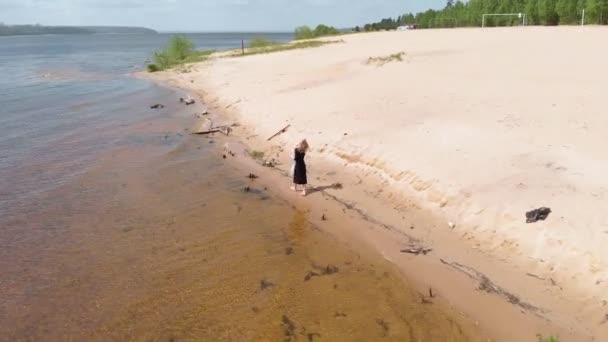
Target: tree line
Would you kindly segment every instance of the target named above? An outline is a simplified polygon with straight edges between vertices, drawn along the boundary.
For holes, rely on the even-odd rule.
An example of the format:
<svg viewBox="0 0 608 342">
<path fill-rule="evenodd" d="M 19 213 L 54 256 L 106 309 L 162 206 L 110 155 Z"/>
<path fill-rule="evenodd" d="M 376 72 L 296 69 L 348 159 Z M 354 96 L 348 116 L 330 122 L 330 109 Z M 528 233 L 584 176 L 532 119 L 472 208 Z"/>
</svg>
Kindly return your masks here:
<svg viewBox="0 0 608 342">
<path fill-rule="evenodd" d="M 309 28 L 311 27 L 305 26 L 301 26 L 296 28 L 294 34 L 295 40 L 311 39 L 326 36 L 336 35 L 339 34 L 339 30 L 334 27 L 321 24 L 314 29 Z"/>
<path fill-rule="evenodd" d="M 366 24 L 363 28 L 357 27 L 353 30 L 361 31 L 391 30 L 403 25 L 415 25 L 419 28 L 474 27 L 482 25 L 482 14 L 521 13 L 526 15 L 526 25 L 573 25 L 581 23 L 583 8 L 585 12 L 585 24 L 593 24 L 604 25 L 608 24 L 608 0 L 470 0 L 465 2 L 461 1 L 448 0 L 446 6 L 440 10 L 429 10 L 415 14 L 411 13 L 404 14 L 395 18 L 387 18 L 375 23 Z M 523 19 L 516 16 L 508 17 L 486 17 L 485 26 L 508 26 L 521 25 Z"/>
</svg>

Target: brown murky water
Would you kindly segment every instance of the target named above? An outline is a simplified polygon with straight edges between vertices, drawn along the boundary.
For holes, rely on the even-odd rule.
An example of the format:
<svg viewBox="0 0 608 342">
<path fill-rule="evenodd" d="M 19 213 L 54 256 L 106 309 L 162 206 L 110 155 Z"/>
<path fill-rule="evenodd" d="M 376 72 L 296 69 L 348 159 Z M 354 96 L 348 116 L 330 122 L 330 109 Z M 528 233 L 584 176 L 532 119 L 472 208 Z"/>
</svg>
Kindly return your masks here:
<svg viewBox="0 0 608 342">
<path fill-rule="evenodd" d="M 108 152 L 95 168 L 74 181 L 34 201 L 29 208 L 2 220 L 0 272 L 0 340 L 59 341 L 183 341 L 361 341 L 384 340 L 411 341 L 464 341 L 468 338 L 458 325 L 432 305 L 421 304 L 418 295 L 409 290 L 397 272 L 382 259 L 361 255 L 310 223 L 305 210 L 294 208 L 253 181 L 252 191 L 244 192 L 243 188 L 252 182 L 239 170 L 221 158 L 221 140 L 182 135 L 185 120 L 148 122 L 132 129 L 134 144 Z"/>
</svg>

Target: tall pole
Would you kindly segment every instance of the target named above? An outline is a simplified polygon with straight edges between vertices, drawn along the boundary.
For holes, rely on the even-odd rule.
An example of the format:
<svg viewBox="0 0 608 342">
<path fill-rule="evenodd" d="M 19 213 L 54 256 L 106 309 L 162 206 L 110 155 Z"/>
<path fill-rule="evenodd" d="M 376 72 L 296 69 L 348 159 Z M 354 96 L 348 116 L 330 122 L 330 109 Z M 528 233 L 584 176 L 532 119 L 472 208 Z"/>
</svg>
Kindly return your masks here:
<svg viewBox="0 0 608 342">
<path fill-rule="evenodd" d="M 583 9 L 582 12 L 581 26 L 584 26 L 585 16 L 585 9 Z"/>
</svg>

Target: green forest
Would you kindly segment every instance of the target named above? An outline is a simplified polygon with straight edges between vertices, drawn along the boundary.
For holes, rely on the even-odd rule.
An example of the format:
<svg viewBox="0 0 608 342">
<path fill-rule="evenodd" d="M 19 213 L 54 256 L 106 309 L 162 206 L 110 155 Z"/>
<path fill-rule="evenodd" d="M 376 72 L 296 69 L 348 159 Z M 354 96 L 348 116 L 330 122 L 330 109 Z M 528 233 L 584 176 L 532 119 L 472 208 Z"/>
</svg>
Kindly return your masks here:
<svg viewBox="0 0 608 342">
<path fill-rule="evenodd" d="M 402 15 L 396 18 L 387 18 L 375 23 L 367 24 L 362 28 L 356 27 L 355 31 L 363 30 L 368 31 L 395 29 L 402 25 L 415 25 L 419 28 L 471 27 L 482 26 L 482 14 L 515 13 L 522 13 L 526 15 L 526 25 L 575 25 L 581 23 L 583 9 L 585 9 L 585 24 L 594 25 L 608 25 L 608 0 L 471 0 L 464 2 L 460 1 L 448 0 L 445 7 L 440 10 L 430 10 L 416 14 L 410 13 Z M 499 17 L 486 17 L 485 26 L 508 26 L 521 25 L 524 19 L 517 16 L 503 16 Z"/>
</svg>

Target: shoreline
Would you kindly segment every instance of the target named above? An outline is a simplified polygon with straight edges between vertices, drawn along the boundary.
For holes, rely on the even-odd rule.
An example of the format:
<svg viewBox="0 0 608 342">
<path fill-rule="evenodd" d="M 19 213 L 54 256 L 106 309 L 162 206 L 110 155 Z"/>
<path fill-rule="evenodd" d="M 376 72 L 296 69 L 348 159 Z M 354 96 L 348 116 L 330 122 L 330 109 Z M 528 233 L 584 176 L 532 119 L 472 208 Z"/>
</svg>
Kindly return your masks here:
<svg viewBox="0 0 608 342">
<path fill-rule="evenodd" d="M 339 149 L 324 154 L 325 146 L 315 146 L 314 139 L 307 135 L 313 145 L 311 178 L 316 177 L 314 183 L 324 185 L 339 182 L 345 185 L 345 189 L 339 191 L 328 189 L 320 191 L 324 198 L 333 204 L 333 210 L 337 213 L 344 209 L 360 222 L 375 225 L 374 229 L 362 228 L 356 231 L 357 236 L 367 240 L 369 245 L 399 268 L 409 280 L 413 278 L 421 292 L 429 285 L 438 289 L 448 303 L 472 318 L 480 317 L 480 326 L 499 340 L 513 338 L 513 325 L 504 328 L 500 322 L 521 322 L 515 326 L 528 328 L 519 338 L 531 338 L 533 331 L 546 335 L 556 333 L 567 340 L 592 340 L 594 336 L 605 336 L 606 332 L 602 325 L 602 304 L 593 296 L 586 293 L 572 281 L 566 281 L 564 273 L 549 272 L 536 261 L 519 258 L 514 263 L 511 259 L 513 246 L 500 245 L 495 252 L 483 247 L 485 231 L 472 232 L 462 228 L 458 221 L 454 230 L 449 227 L 449 215 L 442 209 L 452 202 L 444 204 L 445 196 L 436 193 L 431 199 L 438 207 L 430 206 L 401 187 L 383 171 L 383 164 L 368 154 L 353 155 Z M 258 126 L 259 116 L 247 117 L 253 110 L 247 107 L 252 97 L 225 98 L 218 89 L 207 85 L 204 80 L 214 65 L 213 61 L 191 74 L 174 74 L 167 72 L 144 77 L 197 93 L 204 99 L 210 112 L 219 114 L 226 120 L 242 124 L 234 133 L 252 150 L 261 150 L 285 163 L 288 154 L 281 151 L 290 147 L 284 140 L 294 140 L 293 131 L 267 144 L 259 133 L 270 136 L 269 132 L 285 127 L 284 123 L 267 118 Z M 427 256 L 407 256 L 398 251 L 407 246 L 412 240 L 434 250 Z M 278 167 L 277 181 L 284 182 L 289 163 Z M 313 202 L 309 199 L 295 199 L 287 191 L 282 194 L 296 203 Z M 487 287 L 484 279 L 490 279 L 489 294 L 476 290 L 480 284 Z M 352 232 L 345 230 L 340 233 L 346 235 Z M 429 185 L 419 184 L 423 189 Z M 266 57 L 251 57 L 261 60 Z"/>
<path fill-rule="evenodd" d="M 399 271 L 371 249 L 353 240 L 346 244 L 308 219 L 318 216 L 306 204 L 296 205 L 266 188 L 278 190 L 274 178 L 249 160 L 237 139 L 222 136 L 204 137 L 187 134 L 193 120 L 192 113 L 202 110 L 200 102 L 190 106 L 178 103 L 177 98 L 188 95 L 171 87 L 167 97 L 150 96 L 149 100 L 165 103 L 157 116 L 126 126 L 117 135 L 127 139 L 129 143 L 111 148 L 98 155 L 96 165 L 75 179 L 37 199 L 7 222 L 6 229 L 21 232 L 29 241 L 11 243 L 1 266 L 9 281 L 2 284 L 8 301 L 1 302 L 0 333 L 9 339 L 94 340 L 199 340 L 211 336 L 218 340 L 338 340 L 346 336 L 356 336 L 362 340 L 375 340 L 383 337 L 400 340 L 461 341 L 476 340 L 472 324 L 444 310 L 439 298 L 421 303 L 415 290 L 403 281 Z M 331 214 L 323 225 L 337 223 L 339 216 Z M 262 177 L 253 181 L 246 176 L 251 171 Z M 224 145 L 234 153 L 222 159 Z M 50 237 L 47 229 L 35 230 L 37 223 L 54 231 Z"/>
<path fill-rule="evenodd" d="M 272 168 L 263 167 L 260 162 L 249 155 L 250 151 L 275 150 L 272 144 L 250 134 L 253 127 L 242 125 L 237 112 L 224 110 L 224 105 L 206 103 L 202 101 L 210 93 L 186 88 L 170 82 L 150 78 L 149 80 L 165 86 L 193 92 L 193 97 L 209 108 L 211 118 L 223 124 L 239 123 L 229 138 L 216 133 L 214 139 L 224 141 L 225 151 L 234 153 L 237 158 L 229 159 L 233 166 L 258 175 L 257 184 L 267 186 L 269 191 L 296 208 L 303 208 L 312 224 L 330 234 L 341 243 L 352 248 L 363 248 L 363 252 L 375 254 L 392 264 L 401 275 L 404 283 L 419 294 L 421 301 L 438 305 L 441 311 L 449 315 L 470 332 L 475 331 L 476 335 L 470 340 L 491 341 L 534 340 L 539 336 L 558 336 L 566 340 L 587 341 L 594 340 L 584 328 L 564 317 L 556 316 L 552 322 L 541 309 L 522 300 L 521 305 L 509 302 L 509 298 L 519 298 L 507 291 L 501 294 L 478 290 L 486 275 L 492 285 L 496 275 L 490 272 L 477 277 L 468 270 L 469 266 L 460 264 L 461 260 L 449 260 L 450 256 L 459 254 L 465 246 L 449 246 L 454 240 L 436 241 L 445 222 L 442 218 L 410 201 L 411 209 L 405 225 L 410 227 L 410 232 L 397 228 L 404 225 L 404 211 L 395 210 L 387 200 L 377 195 L 366 200 L 368 190 L 364 188 L 355 193 L 333 189 L 330 185 L 339 181 L 353 184 L 360 179 L 356 173 L 345 172 L 342 179 L 335 178 L 334 171 L 338 165 L 326 160 L 321 167 L 316 164 L 313 172 L 321 174 L 323 183 L 329 185 L 313 186 L 305 198 L 289 189 L 289 164 L 280 164 Z M 427 255 L 412 255 L 399 251 L 410 246 L 420 246 L 434 249 Z M 469 251 L 468 260 L 483 257 L 483 263 L 490 269 L 499 264 L 490 256 Z M 362 201 L 358 202 L 345 199 L 352 196 Z M 377 213 L 391 217 L 378 219 Z M 438 231 L 423 231 L 429 226 Z M 320 177 L 312 173 L 317 184 Z M 514 276 L 514 272 L 508 272 L 508 276 Z M 440 249 L 441 253 L 437 255 L 435 251 Z M 286 185 L 276 188 L 276 184 Z"/>
</svg>

